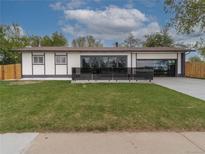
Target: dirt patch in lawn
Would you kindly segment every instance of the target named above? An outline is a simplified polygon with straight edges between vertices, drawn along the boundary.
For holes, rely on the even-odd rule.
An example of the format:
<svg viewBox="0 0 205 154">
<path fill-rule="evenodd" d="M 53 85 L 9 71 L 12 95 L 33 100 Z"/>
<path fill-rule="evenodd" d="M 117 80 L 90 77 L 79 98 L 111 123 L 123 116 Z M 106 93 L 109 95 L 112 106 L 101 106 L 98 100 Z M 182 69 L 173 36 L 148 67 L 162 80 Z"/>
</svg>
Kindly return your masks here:
<svg viewBox="0 0 205 154">
<path fill-rule="evenodd" d="M 23 81 L 17 80 L 19 81 L 12 81 L 8 84 L 11 85 L 23 85 L 34 84 L 44 82 L 42 81 Z"/>
</svg>

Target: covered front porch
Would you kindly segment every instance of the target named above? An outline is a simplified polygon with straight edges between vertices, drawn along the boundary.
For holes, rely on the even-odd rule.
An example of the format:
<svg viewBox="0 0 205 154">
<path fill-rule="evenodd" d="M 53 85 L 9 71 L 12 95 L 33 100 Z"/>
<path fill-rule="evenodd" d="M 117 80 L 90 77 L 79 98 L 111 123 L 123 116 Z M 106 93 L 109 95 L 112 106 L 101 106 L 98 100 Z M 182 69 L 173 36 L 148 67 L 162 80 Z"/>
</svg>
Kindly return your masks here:
<svg viewBox="0 0 205 154">
<path fill-rule="evenodd" d="M 101 80 L 114 81 L 125 80 L 129 81 L 136 80 L 134 81 L 141 80 L 149 80 L 149 81 L 153 80 L 154 75 L 154 71 L 153 68 L 130 68 L 124 67 L 126 68 L 72 68 L 72 80 L 88 80 L 88 81 L 92 80 L 96 81 L 97 80 Z"/>
</svg>

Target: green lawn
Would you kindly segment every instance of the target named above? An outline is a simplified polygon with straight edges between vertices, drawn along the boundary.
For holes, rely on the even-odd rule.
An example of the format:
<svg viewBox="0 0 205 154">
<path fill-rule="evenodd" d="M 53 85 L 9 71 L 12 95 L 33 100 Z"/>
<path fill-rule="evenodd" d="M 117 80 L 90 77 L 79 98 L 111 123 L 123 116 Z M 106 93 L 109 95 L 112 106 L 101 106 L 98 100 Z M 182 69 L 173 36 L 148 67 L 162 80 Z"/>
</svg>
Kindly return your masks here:
<svg viewBox="0 0 205 154">
<path fill-rule="evenodd" d="M 205 101 L 199 100 L 183 94 L 152 84 L 71 84 L 66 81 L 44 81 L 36 83 L 18 82 L 0 82 L 0 132 L 13 132 L 34 131 L 38 131 L 42 132 L 47 131 L 126 131 L 136 131 L 169 130 L 173 131 L 196 130 L 205 130 Z"/>
</svg>

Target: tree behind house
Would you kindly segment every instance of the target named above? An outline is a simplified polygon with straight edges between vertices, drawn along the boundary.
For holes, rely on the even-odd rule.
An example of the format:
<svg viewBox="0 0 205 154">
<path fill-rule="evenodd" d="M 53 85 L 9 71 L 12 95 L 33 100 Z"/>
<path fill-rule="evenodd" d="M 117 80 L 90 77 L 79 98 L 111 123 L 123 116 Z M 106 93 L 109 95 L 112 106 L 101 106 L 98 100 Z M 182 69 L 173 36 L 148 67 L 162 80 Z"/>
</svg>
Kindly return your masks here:
<svg viewBox="0 0 205 154">
<path fill-rule="evenodd" d="M 40 46 L 54 46 L 53 43 L 52 38 L 50 38 L 50 37 L 46 35 L 47 36 L 42 37 L 41 41 L 40 42 Z"/>
<path fill-rule="evenodd" d="M 20 62 L 20 53 L 13 51 L 13 49 L 21 48 L 26 46 L 29 45 L 29 40 L 27 36 L 22 35 L 22 31 L 19 25 L 15 24 L 11 24 L 13 25 L 0 25 L 0 51 L 1 59 L 0 63 L 3 64 L 7 64 L 16 63 Z"/>
<path fill-rule="evenodd" d="M 62 33 L 55 32 L 54 34 L 53 32 L 51 36 L 46 35 L 46 36 L 40 38 L 40 46 L 67 46 L 68 44 L 67 40 Z"/>
<path fill-rule="evenodd" d="M 204 62 L 205 60 L 205 40 L 201 39 L 201 40 L 197 42 L 195 46 L 198 50 L 200 55 L 202 56 Z"/>
<path fill-rule="evenodd" d="M 179 32 L 188 34 L 192 32 L 200 32 L 200 33 L 205 35 L 205 0 L 165 0 L 164 3 L 166 12 L 171 14 L 170 15 L 172 16 L 169 24 L 167 24 L 171 26 L 176 28 L 175 29 Z M 205 59 L 205 40 L 202 39 L 199 45 L 197 42 L 195 47 L 200 53 L 203 57 L 204 61 Z"/>
<path fill-rule="evenodd" d="M 204 33 L 205 31 L 205 0 L 164 0 L 166 12 L 167 11 L 172 16 L 171 18 L 170 25 L 174 26 L 178 31 L 179 32 L 185 33 L 189 33 L 194 31 L 199 30 Z"/>
<path fill-rule="evenodd" d="M 20 59 L 20 54 L 19 52 L 15 52 L 14 49 L 22 48 L 28 46 L 36 47 L 41 45 L 42 46 L 64 46 L 68 45 L 68 43 L 66 39 L 63 35 L 63 34 L 56 32 L 51 35 L 52 36 L 47 36 L 47 35 L 43 37 L 37 36 L 31 35 L 33 36 L 29 36 L 25 34 L 24 35 L 20 26 L 16 24 L 11 24 L 13 25 L 0 25 L 0 64 L 6 64 L 19 63 L 21 58 Z"/>
<path fill-rule="evenodd" d="M 141 47 L 143 43 L 142 42 L 140 39 L 135 38 L 133 34 L 131 32 L 126 39 L 120 44 L 121 47 L 132 48 Z"/>
<path fill-rule="evenodd" d="M 188 60 L 191 62 L 201 62 L 201 61 L 200 57 L 196 56 L 192 56 L 194 57 L 190 57 Z"/>
<path fill-rule="evenodd" d="M 173 46 L 174 41 L 173 40 L 168 34 L 167 31 L 164 31 L 156 33 L 149 35 L 147 35 L 145 36 L 146 40 L 144 44 L 145 47 L 169 47 Z"/>
<path fill-rule="evenodd" d="M 41 39 L 43 39 L 39 36 L 35 36 L 33 35 L 29 37 L 30 41 L 28 42 L 30 42 L 30 46 L 35 47 L 36 47 L 40 46 L 41 42 Z"/>
<path fill-rule="evenodd" d="M 84 37 L 78 37 L 78 38 L 73 40 L 72 43 L 72 47 L 80 48 L 87 47 L 103 47 L 103 44 L 98 40 L 97 40 L 92 36 L 86 36 Z"/>
<path fill-rule="evenodd" d="M 54 32 L 56 33 L 53 33 L 51 37 L 52 41 L 52 45 L 55 46 L 67 46 L 68 44 L 67 40 L 62 33 Z"/>
</svg>

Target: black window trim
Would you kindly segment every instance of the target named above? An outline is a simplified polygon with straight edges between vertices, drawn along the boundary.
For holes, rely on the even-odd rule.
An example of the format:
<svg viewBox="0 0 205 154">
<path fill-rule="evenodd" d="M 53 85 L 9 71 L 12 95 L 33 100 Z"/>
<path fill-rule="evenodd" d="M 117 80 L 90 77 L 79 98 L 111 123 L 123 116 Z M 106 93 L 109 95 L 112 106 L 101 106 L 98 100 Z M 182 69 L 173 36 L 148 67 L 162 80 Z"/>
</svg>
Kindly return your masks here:
<svg viewBox="0 0 205 154">
<path fill-rule="evenodd" d="M 129 66 L 128 65 L 128 55 L 80 55 L 80 67 L 82 68 L 83 67 L 82 64 L 82 58 L 85 57 L 109 57 L 107 58 L 112 57 L 126 57 L 126 66 L 125 67 Z"/>
<path fill-rule="evenodd" d="M 136 67 L 139 67 L 137 65 L 137 61 L 143 60 L 147 61 L 145 60 L 174 60 L 175 62 L 175 69 L 176 67 L 175 72 L 175 76 L 179 75 L 178 74 L 178 56 L 177 58 L 173 58 L 163 59 L 155 59 L 157 58 L 153 59 L 137 59 L 136 57 Z"/>
<path fill-rule="evenodd" d="M 45 65 L 45 54 L 41 55 L 43 54 L 39 55 L 41 54 L 32 54 L 32 65 Z M 34 61 L 34 57 L 37 57 L 35 56 L 42 57 L 43 57 L 43 63 L 39 64 L 41 63 L 35 64 Z"/>
<path fill-rule="evenodd" d="M 68 65 L 68 58 L 67 54 L 63 55 L 62 54 L 60 55 L 55 54 L 55 65 Z M 62 56 L 66 57 L 66 63 L 64 64 L 60 64 L 56 63 L 56 58 L 57 56 L 64 57 Z"/>
</svg>

